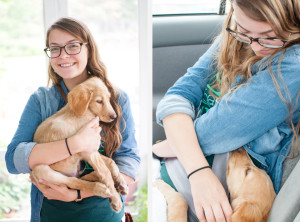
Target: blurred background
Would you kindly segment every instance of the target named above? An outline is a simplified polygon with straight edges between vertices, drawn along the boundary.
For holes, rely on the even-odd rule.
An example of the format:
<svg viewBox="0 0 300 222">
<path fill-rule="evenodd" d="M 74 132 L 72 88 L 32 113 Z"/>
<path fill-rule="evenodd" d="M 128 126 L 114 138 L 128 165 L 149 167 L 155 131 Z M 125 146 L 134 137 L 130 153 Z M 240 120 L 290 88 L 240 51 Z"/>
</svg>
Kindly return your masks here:
<svg viewBox="0 0 300 222">
<path fill-rule="evenodd" d="M 80 20 L 88 26 L 97 42 L 101 58 L 107 67 L 109 78 L 113 84 L 127 92 L 129 96 L 136 125 L 136 135 L 139 145 L 141 128 L 140 119 L 140 84 L 138 22 L 138 5 L 137 0 L 68 0 L 0 0 L 0 130 L 0 221 L 29 221 L 30 215 L 30 183 L 27 175 L 9 175 L 6 169 L 4 159 L 6 148 L 15 133 L 20 117 L 29 97 L 38 87 L 47 85 L 47 69 L 48 59 L 44 53 L 45 43 L 45 34 L 48 27 L 59 17 L 70 16 Z M 146 146 L 140 146 L 140 154 L 142 158 L 142 163 L 140 173 L 136 183 L 130 187 L 131 192 L 127 199 L 126 210 L 131 212 L 137 221 L 147 221 L 147 175 L 146 171 L 147 165 L 147 150 Z"/>
</svg>

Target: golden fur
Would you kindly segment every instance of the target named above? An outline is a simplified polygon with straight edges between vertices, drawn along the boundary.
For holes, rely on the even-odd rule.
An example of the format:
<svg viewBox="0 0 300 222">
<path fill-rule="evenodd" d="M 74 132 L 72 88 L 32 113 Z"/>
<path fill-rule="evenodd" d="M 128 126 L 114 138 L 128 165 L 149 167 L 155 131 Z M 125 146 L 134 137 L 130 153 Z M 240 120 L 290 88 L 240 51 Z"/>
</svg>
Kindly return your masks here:
<svg viewBox="0 0 300 222">
<path fill-rule="evenodd" d="M 64 160 L 58 162 L 51 165 L 38 165 L 33 169 L 31 174 L 34 180 L 39 184 L 39 179 L 43 179 L 57 185 L 66 186 L 72 189 L 76 189 L 91 192 L 97 195 L 105 198 L 109 197 L 112 209 L 118 212 L 122 210 L 122 203 L 120 199 L 119 193 L 123 195 L 127 195 L 127 185 L 118 168 L 113 160 L 97 152 L 88 153 L 82 152 L 73 155 Z M 105 122 L 111 122 L 116 118 L 116 114 L 110 103 L 110 94 L 106 86 L 100 78 L 93 77 L 73 88 L 68 95 L 68 104 L 58 112 L 41 123 L 37 129 L 34 136 L 34 141 L 40 143 L 45 143 L 64 139 L 74 135 L 80 129 L 96 116 L 98 116 L 100 121 Z M 80 164 L 82 160 L 86 161 L 92 166 L 95 171 L 81 178 L 76 178 L 79 176 Z"/>
<path fill-rule="evenodd" d="M 167 205 L 167 221 L 174 222 L 187 222 L 187 216 L 188 206 L 184 198 L 181 194 L 177 192 L 169 185 L 162 180 L 156 180 L 153 184 L 153 186 L 158 188 L 158 189 L 163 195 L 166 201 Z"/>
<path fill-rule="evenodd" d="M 268 216 L 274 200 L 276 196 L 271 179 L 270 178 L 265 171 L 260 169 L 255 166 L 245 150 L 241 148 L 232 152 L 229 158 L 227 166 L 227 183 L 230 194 L 231 204 L 233 211 L 233 213 L 230 221 L 233 222 L 243 221 L 244 222 L 262 222 L 267 221 Z"/>
</svg>

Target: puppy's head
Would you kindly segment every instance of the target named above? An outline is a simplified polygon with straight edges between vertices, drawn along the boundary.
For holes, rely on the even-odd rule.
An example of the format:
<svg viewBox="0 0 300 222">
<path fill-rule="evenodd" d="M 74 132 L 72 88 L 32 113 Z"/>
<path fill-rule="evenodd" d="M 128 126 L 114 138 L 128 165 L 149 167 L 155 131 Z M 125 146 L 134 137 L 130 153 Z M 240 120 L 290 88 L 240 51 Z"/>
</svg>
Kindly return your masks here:
<svg viewBox="0 0 300 222">
<path fill-rule="evenodd" d="M 101 79 L 96 77 L 93 77 L 80 84 L 75 87 L 71 91 L 68 95 L 68 101 L 71 109 L 75 114 L 77 116 L 81 116 L 85 114 L 88 109 L 96 116 L 99 116 L 100 121 L 106 122 L 110 122 L 114 120 L 117 116 L 110 102 L 110 93 L 108 89 Z"/>
<path fill-rule="evenodd" d="M 240 188 L 245 184 L 243 183 L 247 180 L 251 181 L 253 170 L 255 167 L 252 161 L 245 150 L 243 148 L 239 148 L 231 153 L 229 159 L 228 159 L 226 176 L 227 180 L 228 187 L 231 197 L 235 197 L 240 190 Z"/>
<path fill-rule="evenodd" d="M 250 209 L 256 209 L 261 213 L 258 212 L 255 214 L 264 216 L 267 215 L 272 205 L 273 201 L 275 197 L 275 193 L 272 182 L 270 178 L 266 172 L 256 167 L 248 155 L 245 149 L 241 148 L 232 152 L 228 160 L 227 167 L 227 183 L 230 194 L 233 209 L 234 213 L 238 210 L 240 215 L 245 215 L 249 204 L 253 205 Z M 243 210 L 239 209 L 246 203 L 248 203 L 242 208 L 246 210 Z M 254 215 L 253 213 L 250 214 Z"/>
</svg>

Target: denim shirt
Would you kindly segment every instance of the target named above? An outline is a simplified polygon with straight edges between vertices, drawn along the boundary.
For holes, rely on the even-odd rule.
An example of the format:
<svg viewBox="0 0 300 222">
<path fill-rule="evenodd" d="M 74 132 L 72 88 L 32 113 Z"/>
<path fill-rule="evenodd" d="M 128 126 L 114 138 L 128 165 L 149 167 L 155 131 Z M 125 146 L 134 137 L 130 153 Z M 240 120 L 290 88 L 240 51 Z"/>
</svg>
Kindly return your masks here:
<svg viewBox="0 0 300 222">
<path fill-rule="evenodd" d="M 230 94 L 224 96 L 206 113 L 202 115 L 197 115 L 197 110 L 201 102 L 206 85 L 212 76 L 217 73 L 215 59 L 214 55 L 217 51 L 220 42 L 217 40 L 200 59 L 196 62 L 194 66 L 188 69 L 186 74 L 179 79 L 168 91 L 158 105 L 156 115 L 158 124 L 162 125 L 162 120 L 168 115 L 175 113 L 181 113 L 188 114 L 194 121 L 195 130 L 197 135 L 200 146 L 205 156 L 212 154 L 217 154 L 231 151 L 243 146 L 251 156 L 261 163 L 263 168 L 270 176 L 274 184 L 275 192 L 279 191 L 282 174 L 282 164 L 290 150 L 293 133 L 288 125 L 289 109 L 279 96 L 270 74 L 269 68 L 266 62 L 271 56 L 268 56 L 257 62 L 251 67 L 253 75 L 246 84 Z M 288 48 L 282 58 L 283 51 L 277 53 L 272 57 L 271 69 L 277 80 L 283 96 L 292 106 L 292 120 L 295 125 L 300 120 L 300 102 L 297 96 L 300 90 L 300 45 L 295 45 Z M 282 77 L 278 77 L 278 68 L 279 64 Z M 241 82 L 240 75 L 236 79 L 237 83 Z"/>
<path fill-rule="evenodd" d="M 51 88 L 41 87 L 33 93 L 29 99 L 21 117 L 17 130 L 11 142 L 8 146 L 5 158 L 8 171 L 13 174 L 26 173 L 30 173 L 31 171 L 28 164 L 28 158 L 32 149 L 37 144 L 32 142 L 35 131 L 41 122 L 50 116 L 54 114 L 65 105 L 65 103 L 57 87 L 52 86 Z M 120 126 L 123 141 L 120 147 L 112 157 L 118 166 L 121 172 L 135 179 L 139 168 L 140 158 L 138 155 L 138 150 L 137 143 L 135 139 L 135 129 L 133 117 L 131 111 L 129 99 L 126 93 L 120 90 L 119 91 L 118 102 L 122 108 L 122 115 L 126 123 L 126 129 L 122 132 L 125 126 L 122 122 Z M 43 195 L 37 188 L 37 187 L 32 184 L 31 193 L 31 222 L 40 222 L 40 210 L 42 205 Z M 67 96 L 68 91 L 63 81 L 61 81 L 62 88 Z"/>
</svg>

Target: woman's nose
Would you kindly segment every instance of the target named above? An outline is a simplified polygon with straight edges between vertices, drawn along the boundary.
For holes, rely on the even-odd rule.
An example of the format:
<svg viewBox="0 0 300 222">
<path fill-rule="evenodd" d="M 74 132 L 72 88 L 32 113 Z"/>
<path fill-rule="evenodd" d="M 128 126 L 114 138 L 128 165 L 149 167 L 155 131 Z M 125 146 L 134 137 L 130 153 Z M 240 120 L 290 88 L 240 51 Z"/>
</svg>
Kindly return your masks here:
<svg viewBox="0 0 300 222">
<path fill-rule="evenodd" d="M 65 48 L 61 48 L 61 52 L 60 57 L 62 58 L 69 57 L 69 56 L 66 52 Z"/>
<path fill-rule="evenodd" d="M 266 47 L 261 46 L 258 42 L 254 41 L 252 41 L 251 46 L 252 50 L 257 54 L 256 52 L 260 52 L 259 51 L 264 49 Z"/>
</svg>

